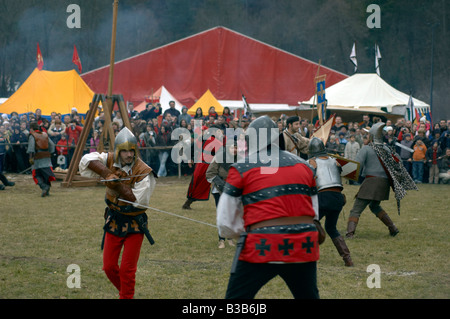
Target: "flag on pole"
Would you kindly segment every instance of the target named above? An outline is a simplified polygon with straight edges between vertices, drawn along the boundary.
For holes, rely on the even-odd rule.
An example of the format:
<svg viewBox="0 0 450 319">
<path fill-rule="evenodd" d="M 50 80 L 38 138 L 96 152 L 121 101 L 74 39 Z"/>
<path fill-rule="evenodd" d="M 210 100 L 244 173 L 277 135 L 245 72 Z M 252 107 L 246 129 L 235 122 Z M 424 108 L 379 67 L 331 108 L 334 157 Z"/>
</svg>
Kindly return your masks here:
<svg viewBox="0 0 450 319">
<path fill-rule="evenodd" d="M 332 116 L 316 129 L 313 133 L 311 137 L 316 137 L 321 139 L 325 146 L 328 141 L 328 140 L 331 130 L 335 123 L 335 114 L 332 115 Z"/>
<path fill-rule="evenodd" d="M 327 101 L 325 96 L 326 76 L 327 75 L 320 75 L 315 78 L 316 91 L 317 101 L 317 109 L 319 121 L 319 123 L 321 126 L 325 120 L 326 122 L 326 111 Z"/>
<path fill-rule="evenodd" d="M 36 58 L 37 62 L 37 68 L 40 70 L 42 70 L 44 63 L 43 57 L 41 53 L 40 46 L 39 48 L 39 43 L 37 43 L 37 54 Z"/>
<path fill-rule="evenodd" d="M 72 61 L 74 64 L 78 66 L 79 72 L 80 73 L 82 72 L 82 68 L 81 61 L 80 59 L 75 45 L 74 44 L 74 49 Z"/>
<path fill-rule="evenodd" d="M 357 70 L 357 66 L 356 49 L 356 43 L 354 43 L 353 46 L 350 56 L 350 59 L 354 65 L 355 68 L 354 69 L 355 74 Z"/>
<path fill-rule="evenodd" d="M 429 108 L 426 108 L 425 111 L 425 115 L 427 119 L 430 123 L 431 128 L 433 125 L 432 117 L 431 112 Z"/>
<path fill-rule="evenodd" d="M 242 95 L 242 97 L 244 108 L 244 115 L 247 115 L 247 112 L 249 112 L 249 107 L 245 97 L 243 93 Z"/>
<path fill-rule="evenodd" d="M 415 114 L 414 111 L 414 104 L 412 99 L 412 95 L 410 95 L 409 100 L 407 106 L 408 111 L 409 109 L 409 116 L 408 120 L 413 121 L 415 116 L 413 115 Z"/>
<path fill-rule="evenodd" d="M 375 66 L 376 72 L 380 77 L 380 74 L 379 61 L 382 57 L 380 53 L 379 47 L 376 43 L 375 45 Z"/>
<path fill-rule="evenodd" d="M 413 108 L 414 110 L 415 117 L 413 123 L 414 124 L 419 125 L 419 121 L 421 116 L 418 111 L 417 108 Z"/>
</svg>

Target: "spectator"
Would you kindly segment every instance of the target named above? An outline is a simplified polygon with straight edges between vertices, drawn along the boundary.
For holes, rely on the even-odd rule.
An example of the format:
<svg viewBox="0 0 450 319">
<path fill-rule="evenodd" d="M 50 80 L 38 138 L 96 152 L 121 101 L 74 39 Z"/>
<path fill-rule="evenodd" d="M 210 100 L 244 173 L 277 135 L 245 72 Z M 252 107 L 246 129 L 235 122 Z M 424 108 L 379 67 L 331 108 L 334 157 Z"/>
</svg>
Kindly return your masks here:
<svg viewBox="0 0 450 319">
<path fill-rule="evenodd" d="M 134 111 L 134 106 L 132 102 L 129 102 L 127 106 L 127 113 L 129 118 L 131 119 L 135 119 L 138 117 L 138 113 L 135 109 Z"/>
<path fill-rule="evenodd" d="M 56 152 L 58 156 L 58 158 L 57 162 L 60 168 L 60 169 L 64 170 L 67 169 L 68 165 L 68 142 L 66 138 L 66 134 L 62 133 L 60 139 L 56 145 Z"/>
<path fill-rule="evenodd" d="M 166 114 L 170 114 L 172 117 L 174 122 L 177 123 L 178 119 L 180 116 L 180 111 L 178 111 L 175 107 L 175 103 L 174 101 L 170 101 L 169 104 L 169 108 L 165 110 L 163 114 L 163 118 L 166 118 Z"/>
<path fill-rule="evenodd" d="M 115 121 L 111 123 L 112 128 L 115 136 L 119 133 L 120 129 L 120 125 L 119 127 L 120 124 L 117 122 Z"/>
<path fill-rule="evenodd" d="M 443 119 L 442 118 L 439 122 L 439 128 L 441 132 L 441 136 L 445 131 L 447 131 L 449 128 L 445 120 Z"/>
<path fill-rule="evenodd" d="M 156 145 L 156 134 L 153 128 L 153 125 L 149 123 L 146 127 L 146 131 L 141 133 L 139 137 L 140 143 L 143 148 L 144 146 L 143 158 L 144 162 L 151 167 L 156 167 L 156 156 L 158 153 L 155 149 L 151 149 Z"/>
<path fill-rule="evenodd" d="M 328 152 L 332 154 L 337 154 L 338 152 L 338 143 L 335 141 L 337 140 L 335 135 L 331 134 L 326 144 L 327 153 Z"/>
<path fill-rule="evenodd" d="M 97 149 L 100 142 L 100 138 L 98 130 L 94 130 L 93 135 L 90 139 L 90 153 L 95 152 L 97 152 Z"/>
<path fill-rule="evenodd" d="M 184 107 L 183 105 L 181 115 L 179 116 L 177 124 L 178 124 L 179 127 L 182 120 L 185 120 L 186 124 L 189 123 L 190 123 L 192 116 L 187 113 L 188 109 L 185 105 Z"/>
<path fill-rule="evenodd" d="M 114 124 L 114 122 L 118 123 L 118 130 L 120 131 L 122 128 L 124 124 L 123 125 L 123 121 L 122 116 L 120 111 L 116 111 L 114 117 L 112 121 Z"/>
<path fill-rule="evenodd" d="M 445 155 L 443 157 L 441 164 L 440 170 L 439 177 L 443 184 L 449 184 L 450 182 L 450 148 L 447 148 L 446 151 Z"/>
<path fill-rule="evenodd" d="M 222 115 L 225 119 L 226 123 L 228 123 L 233 119 L 233 115 L 232 115 L 230 110 L 229 107 L 224 107 Z"/>
<path fill-rule="evenodd" d="M 439 184 L 439 169 L 440 163 L 443 157 L 443 154 L 441 149 L 439 146 L 437 141 L 435 141 L 432 145 L 432 147 L 426 150 L 426 158 L 427 164 L 429 168 L 429 183 L 432 184 Z"/>
<path fill-rule="evenodd" d="M 218 118 L 218 114 L 215 110 L 215 107 L 213 106 L 211 106 L 208 111 L 207 117 L 211 118 L 212 116 L 215 120 L 216 119 Z"/>
<path fill-rule="evenodd" d="M 167 171 L 166 166 L 167 158 L 168 160 L 170 150 L 166 147 L 171 145 L 171 136 L 170 132 L 167 131 L 166 126 L 162 125 L 156 139 L 156 146 L 162 147 L 159 151 L 158 155 L 159 159 L 159 163 L 160 163 L 157 175 L 159 176 L 157 177 L 163 177 L 167 176 Z"/>
<path fill-rule="evenodd" d="M 430 146 L 430 141 L 425 135 L 425 130 L 423 129 L 419 129 L 417 132 L 415 137 L 414 138 L 414 144 L 417 143 L 418 140 L 421 140 L 425 145 L 428 149 Z"/>
<path fill-rule="evenodd" d="M 332 127 L 331 130 L 332 130 L 336 133 L 340 131 L 342 127 L 346 126 L 345 125 L 342 121 L 342 118 L 340 116 L 336 116 L 335 119 L 335 123 Z"/>
<path fill-rule="evenodd" d="M 49 127 L 48 134 L 49 136 L 55 144 L 57 144 L 61 137 L 61 133 L 62 134 L 65 132 L 65 128 L 63 128 L 61 120 L 57 119 L 56 119 L 54 124 L 51 124 L 50 129 Z"/>
<path fill-rule="evenodd" d="M 426 154 L 427 148 L 422 140 L 418 139 L 415 143 L 414 147 L 412 148 L 414 149 L 412 166 L 413 178 L 416 184 L 424 182 L 423 181 L 424 164 L 426 161 Z"/>
<path fill-rule="evenodd" d="M 13 151 L 15 168 L 17 169 L 17 172 L 23 172 L 29 167 L 28 162 L 26 151 L 27 146 L 25 145 L 28 141 L 28 136 L 21 131 L 19 126 L 15 126 L 13 133 L 10 138 L 11 145 Z"/>
<path fill-rule="evenodd" d="M 371 122 L 370 117 L 368 114 L 364 114 L 363 116 L 363 120 L 360 124 L 359 126 L 362 130 L 362 128 L 372 127 L 373 123 Z"/>
<path fill-rule="evenodd" d="M 393 127 L 391 126 L 385 126 L 383 130 L 385 134 L 384 133 L 383 139 L 384 143 L 388 146 L 393 149 L 395 149 L 395 143 L 397 140 L 395 137 Z"/>
<path fill-rule="evenodd" d="M 360 145 L 356 142 L 356 138 L 355 135 L 350 135 L 350 140 L 346 143 L 344 153 L 344 157 L 351 160 L 355 160 L 356 158 L 356 156 L 360 149 Z"/>
<path fill-rule="evenodd" d="M 198 107 L 196 110 L 196 112 L 194 116 L 194 119 L 199 120 L 204 118 L 203 112 L 201 107 Z"/>
<path fill-rule="evenodd" d="M 410 151 L 404 148 L 400 148 L 399 152 L 403 165 L 410 175 L 412 178 L 412 159 L 413 153 Z M 400 144 L 408 148 L 412 149 L 414 143 L 411 138 L 411 134 L 407 133 L 403 135 L 403 139 Z"/>
<path fill-rule="evenodd" d="M 75 148 L 77 144 L 83 128 L 81 126 L 77 125 L 76 119 L 72 119 L 70 124 L 66 129 L 65 133 L 67 136 L 68 144 L 70 148 L 68 152 L 68 157 L 67 155 L 68 160 L 68 164 L 66 165 L 69 165 L 75 151 Z"/>
<path fill-rule="evenodd" d="M 155 119 L 160 115 L 162 114 L 162 110 L 161 105 L 159 102 L 154 105 L 154 106 L 150 103 L 149 102 L 146 106 L 146 110 L 142 111 L 141 114 L 141 118 L 145 120 L 147 122 L 150 120 Z"/>
<path fill-rule="evenodd" d="M 339 132 L 338 137 L 336 140 L 338 147 L 338 153 L 340 156 L 344 156 L 345 147 L 348 142 L 346 138 L 345 137 L 345 133 L 343 132 Z"/>
<path fill-rule="evenodd" d="M 241 132 L 237 140 L 237 147 L 238 157 L 240 158 L 244 158 L 247 154 L 248 156 L 247 150 L 248 152 L 247 145 L 245 138 L 245 133 Z"/>
<path fill-rule="evenodd" d="M 77 108 L 73 107 L 71 110 L 70 119 L 72 120 L 79 115 L 78 114 Z"/>
<path fill-rule="evenodd" d="M 66 127 L 65 134 L 67 135 L 67 139 L 69 143 L 69 145 L 75 145 L 77 144 L 83 128 L 81 126 L 77 125 L 77 123 L 75 119 L 73 119 L 70 124 L 70 125 Z"/>
</svg>

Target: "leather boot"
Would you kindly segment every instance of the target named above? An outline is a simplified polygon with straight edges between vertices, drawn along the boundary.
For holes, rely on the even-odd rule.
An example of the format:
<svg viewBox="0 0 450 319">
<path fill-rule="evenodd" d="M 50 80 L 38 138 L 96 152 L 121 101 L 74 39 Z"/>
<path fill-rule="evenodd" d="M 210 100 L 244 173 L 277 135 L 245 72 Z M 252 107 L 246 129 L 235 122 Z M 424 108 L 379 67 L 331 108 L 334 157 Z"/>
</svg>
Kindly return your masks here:
<svg viewBox="0 0 450 319">
<path fill-rule="evenodd" d="M 14 186 L 15 184 L 14 182 L 10 182 L 3 173 L 0 173 L 0 180 L 4 185 L 5 186 Z"/>
<path fill-rule="evenodd" d="M 346 238 L 350 238 L 349 239 L 353 238 L 355 233 L 357 224 L 358 224 L 359 218 L 357 217 L 349 217 L 347 228 Z"/>
<path fill-rule="evenodd" d="M 377 216 L 388 228 L 391 236 L 396 236 L 399 232 L 399 231 L 392 221 L 387 213 L 383 210 L 377 214 Z"/>
<path fill-rule="evenodd" d="M 188 198 L 184 204 L 183 203 L 182 209 L 190 209 L 188 210 L 192 209 L 190 206 L 193 201 L 194 200 L 189 199 Z"/>
<path fill-rule="evenodd" d="M 345 264 L 345 266 L 350 267 L 354 265 L 350 256 L 350 252 L 347 246 L 343 237 L 339 236 L 335 238 L 332 238 L 332 241 L 336 248 L 339 254 L 342 258 Z"/>
</svg>

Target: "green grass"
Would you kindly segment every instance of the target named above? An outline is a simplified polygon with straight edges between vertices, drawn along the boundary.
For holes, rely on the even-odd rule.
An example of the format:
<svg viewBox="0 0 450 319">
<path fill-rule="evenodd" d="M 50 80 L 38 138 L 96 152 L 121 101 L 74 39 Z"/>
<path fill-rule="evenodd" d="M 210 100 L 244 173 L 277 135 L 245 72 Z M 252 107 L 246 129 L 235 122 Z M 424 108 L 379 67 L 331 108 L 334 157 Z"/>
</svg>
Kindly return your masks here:
<svg viewBox="0 0 450 319">
<path fill-rule="evenodd" d="M 104 187 L 64 188 L 54 181 L 50 197 L 41 199 L 39 190 L 29 175 L 6 175 L 17 184 L 0 192 L 0 299 L 116 299 L 119 294 L 103 273 L 101 245 L 104 206 Z M 321 257 L 318 263 L 318 286 L 322 299 L 443 299 L 450 298 L 449 241 L 447 236 L 450 186 L 421 184 L 418 191 L 410 191 L 401 203 L 401 215 L 397 216 L 394 195 L 382 204 L 401 232 L 395 237 L 390 237 L 387 229 L 368 209 L 362 214 L 355 238 L 347 241 L 355 266 L 350 268 L 344 266 L 329 238 L 321 246 Z M 136 299 L 222 299 L 225 294 L 235 247 L 217 248 L 217 232 L 215 228 L 148 209 L 150 231 L 156 242 L 153 246 L 144 240 L 136 276 Z M 209 201 L 192 203 L 192 211 L 181 210 L 190 179 L 186 177 L 160 178 L 149 206 L 215 225 L 215 207 L 212 195 Z M 293 298 L 281 278 L 276 278 L 261 289 L 256 298 L 287 299 Z M 338 222 L 338 230 L 345 235 L 346 223 L 358 187 L 346 184 L 344 192 L 348 201 Z M 66 282 L 69 275 L 66 270 L 70 264 L 77 264 L 81 271 L 81 289 L 68 288 Z M 372 273 L 367 272 L 367 266 L 377 263 L 381 270 L 381 288 L 367 288 L 366 280 Z"/>
</svg>

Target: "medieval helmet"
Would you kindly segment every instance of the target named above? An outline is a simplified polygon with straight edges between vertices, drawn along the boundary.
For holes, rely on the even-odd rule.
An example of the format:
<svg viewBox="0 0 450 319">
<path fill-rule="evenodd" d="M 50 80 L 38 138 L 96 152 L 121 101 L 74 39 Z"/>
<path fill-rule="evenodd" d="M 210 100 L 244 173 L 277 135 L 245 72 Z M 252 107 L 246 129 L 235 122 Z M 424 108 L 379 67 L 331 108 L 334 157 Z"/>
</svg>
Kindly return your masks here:
<svg viewBox="0 0 450 319">
<path fill-rule="evenodd" d="M 115 138 L 114 149 L 114 161 L 117 165 L 118 164 L 120 163 L 120 159 L 119 155 L 120 151 L 125 150 L 134 150 L 135 155 L 135 157 L 138 151 L 138 145 L 137 140 L 134 134 L 126 127 L 124 127 L 117 135 Z"/>
<path fill-rule="evenodd" d="M 328 156 L 327 151 L 323 142 L 320 138 L 314 137 L 310 140 L 310 142 L 308 148 L 310 158 L 315 157 L 324 156 Z"/>
<path fill-rule="evenodd" d="M 370 128 L 369 133 L 372 136 L 374 144 L 375 143 L 383 143 L 383 129 L 386 124 L 382 122 L 379 122 L 375 124 Z"/>
<path fill-rule="evenodd" d="M 279 133 L 275 134 L 272 134 L 272 129 L 275 129 L 278 133 L 278 126 L 269 116 L 265 115 L 258 118 L 251 122 L 246 132 L 251 149 L 256 149 L 259 151 L 266 148 L 270 145 L 276 143 L 278 146 Z M 252 147 L 251 143 L 256 143 L 257 143 L 256 147 Z M 253 137 L 256 136 L 256 139 Z M 262 137 L 265 136 L 265 138 Z"/>
</svg>

